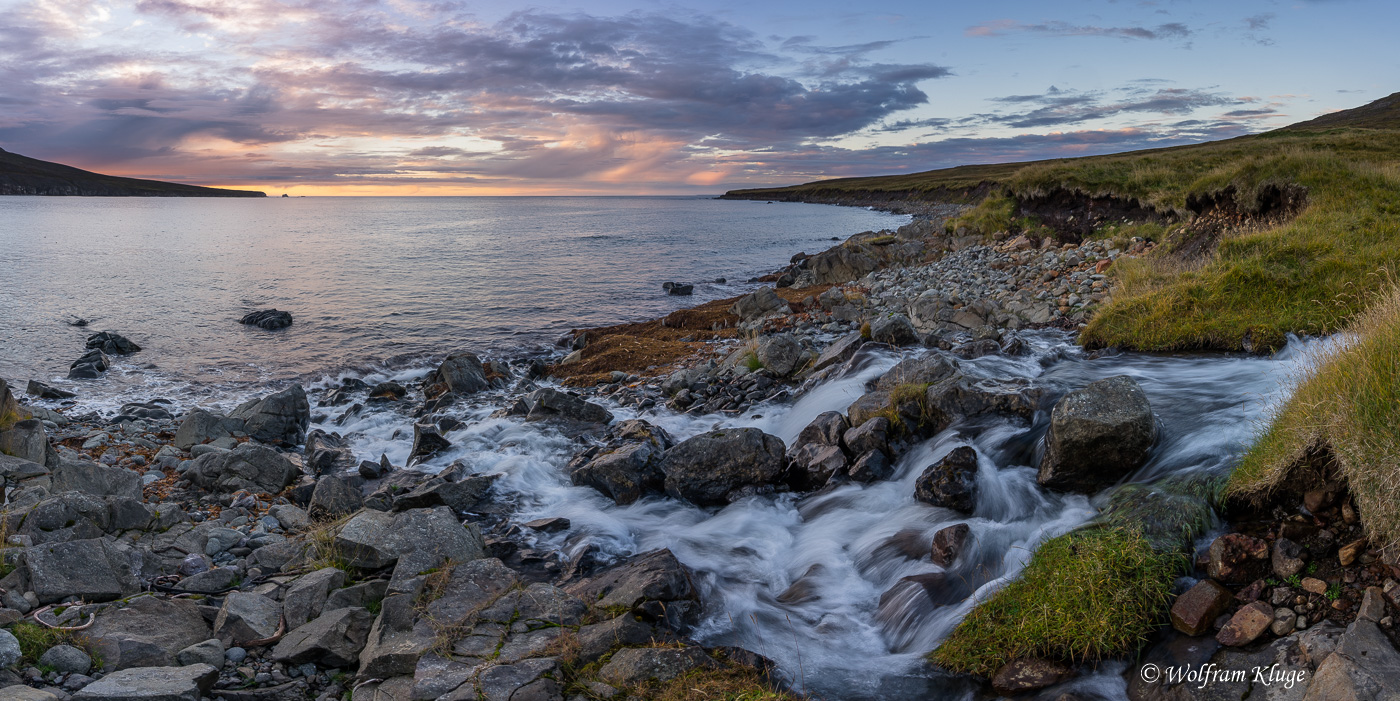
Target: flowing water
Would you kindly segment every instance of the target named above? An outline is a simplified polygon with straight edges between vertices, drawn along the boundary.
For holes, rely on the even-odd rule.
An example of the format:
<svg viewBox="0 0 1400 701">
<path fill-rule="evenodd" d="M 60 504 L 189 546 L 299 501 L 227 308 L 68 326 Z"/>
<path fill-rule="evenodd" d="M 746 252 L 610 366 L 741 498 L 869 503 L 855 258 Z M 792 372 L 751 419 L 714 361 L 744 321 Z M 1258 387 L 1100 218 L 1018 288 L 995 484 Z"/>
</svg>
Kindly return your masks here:
<svg viewBox="0 0 1400 701">
<path fill-rule="evenodd" d="M 94 213 L 47 219 L 4 205 L 40 230 L 1 230 L 3 265 L 0 375 L 51 377 L 81 349 L 82 332 L 61 326 L 64 315 L 94 315 L 148 346 L 98 383 L 86 384 L 75 408 L 111 411 L 123 400 L 164 393 L 183 409 L 196 404 L 224 408 L 297 378 L 316 390 L 353 376 L 372 382 L 419 379 L 430 367 L 428 356 L 462 344 L 516 350 L 528 328 L 560 329 L 655 314 L 741 289 L 724 285 L 697 287 L 698 298 L 674 300 L 655 294 L 661 280 L 748 276 L 775 267 L 794 249 L 815 250 L 819 239 L 902 221 L 862 210 L 647 198 L 602 218 L 597 203 L 507 201 L 513 235 L 494 241 L 495 224 L 470 227 L 474 249 L 442 243 L 455 235 L 439 218 L 386 202 L 212 202 L 227 224 L 211 230 L 178 200 L 172 213 L 140 200 L 92 204 L 111 228 L 81 236 L 66 229 Z M 476 472 L 501 474 L 496 491 L 517 507 L 516 520 L 567 516 L 571 529 L 542 537 L 536 545 L 573 555 L 592 545 L 614 558 L 665 547 L 696 572 L 707 614 L 694 635 L 708 644 L 738 645 L 773 658 L 794 687 L 831 699 L 968 698 L 974 691 L 931 670 L 922 659 L 973 605 L 1016 576 L 1040 542 L 1091 520 L 1103 498 L 1047 493 L 1035 483 L 1037 448 L 1049 418 L 1044 410 L 1032 420 L 992 419 L 952 427 L 904 452 L 890 481 L 846 485 L 814 494 L 750 497 L 720 509 L 703 509 L 658 496 L 625 507 L 569 482 L 566 465 L 580 445 L 549 426 L 490 416 L 506 399 L 493 391 L 450 409 L 467 425 L 448 434 L 455 445 L 425 465 L 431 471 L 463 458 Z M 975 376 L 1030 379 L 1054 395 L 1115 374 L 1135 377 L 1148 396 L 1163 429 L 1152 459 L 1129 480 L 1147 482 L 1173 473 L 1226 470 L 1322 342 L 1294 340 L 1275 357 L 1123 354 L 1090 359 L 1059 331 L 1027 333 L 1031 354 L 961 362 Z M 900 357 L 890 351 L 862 352 L 840 375 L 739 415 L 688 416 L 659 408 L 642 416 L 682 439 L 722 426 L 756 426 L 790 443 L 817 413 L 845 408 Z M 962 444 L 976 448 L 980 463 L 976 509 L 969 518 L 913 500 L 913 483 L 925 467 Z M 344 425 L 316 425 L 347 435 L 358 456 L 406 463 L 413 418 L 401 409 L 374 405 Z M 949 570 L 901 555 L 893 537 L 911 531 L 926 543 L 940 527 L 966 522 L 972 531 L 963 555 Z M 292 307 L 299 319 L 286 336 L 249 331 L 228 323 L 238 310 L 260 306 Z M 682 252 L 657 247 L 682 233 L 649 231 L 643 211 L 659 203 L 674 215 L 692 212 L 686 235 L 713 230 L 714 242 L 676 242 Z M 1085 697 L 1118 698 L 1125 694 L 1118 667 L 1110 665 L 1074 683 Z M 267 220 L 259 206 L 310 208 L 288 225 L 285 212 Z M 479 273 L 471 258 L 501 255 L 510 265 Z M 633 243 L 592 244 L 620 228 Z M 552 222 L 561 210 L 581 217 L 566 227 Z M 609 406 L 618 419 L 638 417 L 634 409 Z M 764 236 L 742 237 L 743 225 L 764 227 Z M 219 231 L 213 240 L 196 240 L 189 230 Z M 901 584 L 903 578 L 922 575 L 931 585 Z M 62 249 L 40 253 L 37 241 Z"/>
</svg>

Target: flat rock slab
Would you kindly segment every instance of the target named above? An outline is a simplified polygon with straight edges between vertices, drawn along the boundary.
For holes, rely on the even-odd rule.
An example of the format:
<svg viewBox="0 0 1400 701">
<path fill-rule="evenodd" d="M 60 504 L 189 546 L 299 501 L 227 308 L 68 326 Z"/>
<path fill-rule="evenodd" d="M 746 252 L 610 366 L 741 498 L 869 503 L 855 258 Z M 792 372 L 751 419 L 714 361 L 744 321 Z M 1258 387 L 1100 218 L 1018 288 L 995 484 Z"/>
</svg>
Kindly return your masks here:
<svg viewBox="0 0 1400 701">
<path fill-rule="evenodd" d="M 91 628 L 84 632 L 91 651 L 100 656 L 108 670 L 148 666 L 165 666 L 174 664 L 176 654 L 188 647 L 211 639 L 211 629 L 194 602 L 187 599 L 168 600 L 148 596 L 136 598 L 126 607 L 100 614 Z"/>
<path fill-rule="evenodd" d="M 197 701 L 210 690 L 218 677 L 218 670 L 206 664 L 197 664 L 183 667 L 148 667 L 128 669 L 112 673 L 86 687 L 73 696 L 74 701 Z"/>
</svg>

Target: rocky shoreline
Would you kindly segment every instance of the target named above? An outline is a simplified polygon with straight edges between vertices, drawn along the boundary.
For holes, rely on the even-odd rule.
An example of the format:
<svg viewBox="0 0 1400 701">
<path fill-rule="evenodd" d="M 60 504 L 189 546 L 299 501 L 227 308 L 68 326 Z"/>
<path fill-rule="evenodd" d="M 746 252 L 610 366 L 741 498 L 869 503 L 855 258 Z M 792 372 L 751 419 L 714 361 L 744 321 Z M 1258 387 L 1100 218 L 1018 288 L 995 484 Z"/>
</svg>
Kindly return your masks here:
<svg viewBox="0 0 1400 701">
<path fill-rule="evenodd" d="M 665 549 L 616 561 L 592 546 L 569 552 L 539 546 L 541 535 L 570 529 L 567 517 L 521 521 L 495 487 L 498 476 L 459 460 L 433 475 L 413 467 L 449 449 L 467 411 L 547 425 L 574 443 L 568 479 L 621 505 L 662 497 L 715 508 L 756 495 L 821 492 L 846 483 L 887 481 L 901 456 L 951 425 L 987 417 L 1049 418 L 1037 482 L 1053 490 L 1095 494 L 1142 466 L 1157 434 L 1152 410 L 1132 378 L 1110 378 L 1060 396 L 1021 380 L 991 381 L 968 373 L 961 363 L 989 356 L 1022 357 L 1030 330 L 1078 328 L 1112 296 L 1110 269 L 1121 258 L 1150 254 L 1155 244 L 1137 239 L 1072 244 L 944 230 L 943 219 L 957 211 L 944 205 L 896 231 L 863 232 L 820 254 L 801 254 L 754 293 L 648 323 L 578 331 L 561 340 L 560 362 L 484 360 L 468 350 L 453 351 L 428 375 L 407 382 L 350 380 L 310 393 L 297 384 L 222 413 L 151 398 L 109 416 L 66 414 L 66 391 L 31 381 L 25 397 L 0 383 L 0 464 L 6 479 L 0 649 L 0 699 L 514 699 L 683 698 L 688 687 L 720 682 L 715 699 L 734 689 L 785 697 L 787 677 L 753 651 L 703 646 L 688 637 L 705 614 L 694 572 Z M 1237 520 L 1240 532 L 1217 537 L 1170 612 L 1171 623 L 1126 674 L 1131 698 L 1214 698 L 1190 684 L 1141 683 L 1146 664 L 1240 664 L 1274 658 L 1307 670 L 1306 698 L 1337 698 L 1338 690 L 1391 687 L 1374 658 L 1376 635 L 1391 634 L 1400 572 L 1363 541 L 1345 493 L 1304 496 L 1302 508 Z M 646 415 L 663 410 L 696 416 L 741 416 L 762 404 L 799 396 L 882 353 L 902 354 L 848 409 L 820 414 L 791 445 L 757 428 L 720 428 L 679 441 Z M 966 515 L 976 500 L 976 455 L 969 447 L 925 468 L 912 498 Z M 412 420 L 407 464 L 354 454 L 347 436 L 328 431 L 376 409 Z M 1056 660 L 1023 660 L 989 677 L 996 693 L 1029 693 L 1075 675 Z M 969 527 L 962 523 L 896 543 L 911 558 L 947 565 L 959 560 Z M 140 352 L 129 340 L 104 331 L 74 365 L 75 379 L 101 374 L 113 355 Z M 880 616 L 898 615 L 887 603 L 929 588 L 933 580 L 904 583 L 881 598 Z M 801 578 L 778 600 L 802 600 Z M 614 409 L 645 417 L 616 421 Z"/>
</svg>

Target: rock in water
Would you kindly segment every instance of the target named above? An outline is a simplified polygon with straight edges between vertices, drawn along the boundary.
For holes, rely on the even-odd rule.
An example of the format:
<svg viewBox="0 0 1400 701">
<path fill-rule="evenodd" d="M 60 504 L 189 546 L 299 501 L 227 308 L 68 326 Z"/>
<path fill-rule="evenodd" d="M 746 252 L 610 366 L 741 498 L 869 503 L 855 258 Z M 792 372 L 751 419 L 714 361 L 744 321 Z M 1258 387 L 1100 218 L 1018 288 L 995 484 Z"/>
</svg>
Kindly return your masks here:
<svg viewBox="0 0 1400 701">
<path fill-rule="evenodd" d="M 294 446 L 303 443 L 310 423 L 310 409 L 308 400 L 302 387 L 298 383 L 283 391 L 258 399 L 251 400 L 238 407 L 229 417 L 244 421 L 244 431 L 251 437 L 261 442 L 273 445 Z"/>
<path fill-rule="evenodd" d="M 111 355 L 128 355 L 133 354 L 141 350 L 140 346 L 122 336 L 111 331 L 103 331 L 88 337 L 86 344 L 86 349 L 95 349 Z"/>
<path fill-rule="evenodd" d="M 1045 453 L 1039 467 L 1038 482 L 1043 486 L 1056 490 L 1090 492 L 1117 481 L 1142 465 L 1146 460 L 1156 438 L 1156 422 L 1145 394 L 1136 382 L 1128 376 L 1117 376 L 1094 382 L 1082 389 L 1071 392 L 1056 404 L 1051 414 L 1051 425 L 1045 440 Z"/>
<path fill-rule="evenodd" d="M 600 405 L 589 402 L 567 393 L 550 388 L 539 388 L 523 398 L 521 405 L 528 420 L 563 419 L 587 423 L 609 424 L 613 418 L 612 414 Z"/>
<path fill-rule="evenodd" d="M 64 399 L 76 397 L 75 393 L 53 387 L 50 385 L 34 380 L 30 380 L 27 385 L 26 394 L 44 399 Z"/>
<path fill-rule="evenodd" d="M 110 360 L 100 349 L 92 349 L 71 364 L 68 379 L 93 379 L 97 378 L 110 367 Z"/>
<path fill-rule="evenodd" d="M 293 324 L 292 315 L 288 312 L 275 309 L 269 309 L 250 313 L 240 319 L 240 323 L 246 325 L 253 325 L 266 330 L 275 330 L 285 328 Z"/>
<path fill-rule="evenodd" d="M 714 431 L 690 438 L 668 451 L 659 466 L 665 477 L 665 490 L 671 497 L 687 500 L 702 506 L 726 505 L 744 493 L 772 485 L 782 477 L 785 469 L 785 446 L 782 440 L 755 428 L 740 428 Z"/>
<path fill-rule="evenodd" d="M 662 286 L 665 291 L 671 295 L 688 296 L 693 294 L 693 285 L 673 282 L 665 282 Z"/>
<path fill-rule="evenodd" d="M 570 464 L 572 482 L 576 485 L 593 487 L 621 505 L 633 503 L 646 494 L 662 491 L 665 478 L 658 467 L 665 452 L 675 443 L 663 429 L 641 420 L 627 420 L 609 429 L 604 445 L 580 453 Z"/>
<path fill-rule="evenodd" d="M 975 507 L 977 490 L 976 477 L 978 467 L 976 451 L 968 446 L 959 446 L 937 463 L 928 467 L 915 484 L 915 498 L 919 501 L 935 506 L 948 508 L 969 515 Z"/>
<path fill-rule="evenodd" d="M 425 396 L 429 399 L 435 399 L 449 392 L 462 396 L 489 389 L 490 384 L 486 377 L 485 368 L 477 355 L 460 349 L 448 355 L 439 368 L 425 378 L 423 387 Z"/>
</svg>

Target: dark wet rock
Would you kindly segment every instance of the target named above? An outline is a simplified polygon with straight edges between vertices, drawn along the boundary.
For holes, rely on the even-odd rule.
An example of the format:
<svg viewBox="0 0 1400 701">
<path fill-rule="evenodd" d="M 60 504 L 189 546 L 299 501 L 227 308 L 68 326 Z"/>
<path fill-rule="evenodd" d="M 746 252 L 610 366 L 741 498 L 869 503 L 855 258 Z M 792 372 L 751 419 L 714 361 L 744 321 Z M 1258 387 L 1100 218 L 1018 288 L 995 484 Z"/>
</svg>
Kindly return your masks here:
<svg viewBox="0 0 1400 701">
<path fill-rule="evenodd" d="M 139 420 L 160 422 L 173 420 L 174 417 L 169 410 L 169 404 L 167 400 L 158 399 L 153 401 L 142 403 L 127 403 L 122 405 L 115 416 L 111 419 L 111 423 L 117 424 L 131 422 Z"/>
<path fill-rule="evenodd" d="M 102 331 L 87 338 L 85 347 L 90 350 L 97 350 L 109 355 L 128 355 L 133 354 L 141 350 L 139 346 L 125 337 L 110 331 Z"/>
<path fill-rule="evenodd" d="M 267 330 L 275 330 L 289 327 L 293 322 L 293 318 L 290 312 L 273 309 L 268 309 L 254 312 L 247 314 L 240 319 L 241 324 L 254 326 Z"/>
<path fill-rule="evenodd" d="M 1069 678 L 1074 673 L 1071 668 L 1061 663 L 1035 658 L 1020 658 L 1008 663 L 996 671 L 991 680 L 993 690 L 1004 696 L 1012 696 L 1049 687 Z"/>
<path fill-rule="evenodd" d="M 843 436 L 850 428 L 849 422 L 841 412 L 829 411 L 820 414 L 800 432 L 794 443 L 794 447 L 799 447 L 811 444 L 840 447 L 844 445 Z"/>
<path fill-rule="evenodd" d="M 899 362 L 878 379 L 874 389 L 879 390 L 891 390 L 904 385 L 928 385 L 951 377 L 958 369 L 956 362 L 936 353 L 930 353 L 922 356 L 907 358 Z"/>
<path fill-rule="evenodd" d="M 1052 411 L 1050 428 L 1046 435 L 1044 456 L 1039 467 L 1038 482 L 1045 487 L 1058 490 L 1090 492 L 1125 477 L 1146 461 L 1156 437 L 1156 422 L 1145 394 L 1131 377 L 1117 376 L 1094 382 L 1082 389 L 1071 392 L 1059 401 Z"/>
<path fill-rule="evenodd" d="M 230 451 L 209 453 L 190 461 L 184 473 L 186 479 L 207 490 L 218 492 L 234 492 L 242 490 L 274 494 L 278 493 L 296 480 L 299 470 L 281 454 L 267 447 L 251 443 L 244 443 Z"/>
<path fill-rule="evenodd" d="M 1273 572 L 1280 580 L 1286 580 L 1304 569 L 1307 552 L 1305 547 L 1285 537 L 1280 537 L 1273 542 L 1271 562 Z"/>
<path fill-rule="evenodd" d="M 687 296 L 693 294 L 693 285 L 673 282 L 665 282 L 662 286 L 665 291 L 670 295 Z"/>
<path fill-rule="evenodd" d="M 731 307 L 731 311 L 745 321 L 774 315 L 791 313 L 791 307 L 770 287 L 764 287 L 741 298 Z"/>
<path fill-rule="evenodd" d="M 853 481 L 867 483 L 889 479 L 894 474 L 894 466 L 883 451 L 873 450 L 861 455 L 848 469 L 846 474 Z"/>
<path fill-rule="evenodd" d="M 968 446 L 960 446 L 952 451 L 938 462 L 926 468 L 915 484 L 915 498 L 919 501 L 935 506 L 947 508 L 966 514 L 971 514 L 976 505 L 978 460 L 975 450 Z"/>
<path fill-rule="evenodd" d="M 87 352 L 70 365 L 70 370 L 67 376 L 70 379 L 97 379 L 111 366 L 110 359 L 100 350 L 95 349 Z"/>
<path fill-rule="evenodd" d="M 463 513 L 475 511 L 486 498 L 497 475 L 472 475 L 462 479 L 450 481 L 440 476 L 429 479 L 407 492 L 394 497 L 391 510 L 397 511 L 444 506 L 448 507 L 455 513 Z"/>
<path fill-rule="evenodd" d="M 304 441 L 310 421 L 310 406 L 303 388 L 297 383 L 283 391 L 258 399 L 251 400 L 238 407 L 230 416 L 244 421 L 244 431 L 251 437 L 266 444 L 290 447 L 300 444 Z"/>
<path fill-rule="evenodd" d="M 812 368 L 814 372 L 845 362 L 850 359 L 865 341 L 859 332 L 853 332 L 838 339 L 825 348 L 813 363 Z"/>
<path fill-rule="evenodd" d="M 629 686 L 652 680 L 664 683 L 696 669 L 717 669 L 722 665 L 698 647 L 675 648 L 671 647 L 651 647 L 647 648 L 625 648 L 615 653 L 608 663 L 599 672 L 599 677 L 605 681 L 620 686 Z"/>
<path fill-rule="evenodd" d="M 788 454 L 788 469 L 786 481 L 794 490 L 805 491 L 819 488 L 827 483 L 835 474 L 844 474 L 848 465 L 848 459 L 845 453 L 839 446 L 808 443 L 798 447 Z"/>
<path fill-rule="evenodd" d="M 136 593 L 139 587 L 129 551 L 110 538 L 94 538 L 34 546 L 24 551 L 24 573 L 41 604 L 55 603 L 71 596 L 77 596 L 88 601 L 107 601 Z"/>
<path fill-rule="evenodd" d="M 861 455 L 874 451 L 889 454 L 889 440 L 890 424 L 887 418 L 880 416 L 866 421 L 855 427 L 850 428 L 843 432 L 841 441 L 853 455 Z"/>
<path fill-rule="evenodd" d="M 952 565 L 961 553 L 970 530 L 969 525 L 960 523 L 940 529 L 934 536 L 931 549 L 931 559 L 934 563 L 946 568 Z"/>
<path fill-rule="evenodd" d="M 587 450 L 577 456 L 570 462 L 571 482 L 581 486 L 590 486 L 607 495 L 620 505 L 630 504 L 648 493 L 660 492 L 664 487 L 664 476 L 660 469 L 660 464 L 665 451 L 674 445 L 674 441 L 663 429 L 641 420 L 626 420 L 609 429 L 603 446 Z"/>
<path fill-rule="evenodd" d="M 94 624 L 85 633 L 91 651 L 102 659 L 105 669 L 111 670 L 176 664 L 175 656 L 182 650 L 211 638 L 211 628 L 194 601 L 187 599 L 163 599 L 149 596 L 135 598 L 125 606 L 99 614 Z"/>
<path fill-rule="evenodd" d="M 680 563 L 670 551 L 664 549 L 641 554 L 625 562 L 609 568 L 586 580 L 566 587 L 565 591 L 602 610 L 623 609 L 644 612 L 651 610 L 650 604 L 658 604 L 658 609 L 666 609 L 682 616 L 698 615 L 700 603 L 690 570 Z"/>
<path fill-rule="evenodd" d="M 374 617 L 364 608 L 352 607 L 326 612 L 307 624 L 297 627 L 279 641 L 272 652 L 272 660 L 296 665 L 311 662 L 332 667 L 347 667 L 357 663 L 359 654 L 364 647 Z"/>
<path fill-rule="evenodd" d="M 449 354 L 439 367 L 424 379 L 424 395 L 429 399 L 435 399 L 449 392 L 459 396 L 463 396 L 489 389 L 490 383 L 486 376 L 486 371 L 479 357 L 470 351 L 460 350 Z"/>
<path fill-rule="evenodd" d="M 954 347 L 951 352 L 961 358 L 966 359 L 974 359 L 990 355 L 995 355 L 1001 351 L 1001 344 L 995 339 L 988 338 L 968 342 Z"/>
<path fill-rule="evenodd" d="M 949 417 L 973 417 L 991 414 L 1031 419 L 1040 407 L 1043 390 L 1022 379 L 998 380 L 975 378 L 959 373 L 929 386 L 926 392 L 927 404 Z"/>
<path fill-rule="evenodd" d="M 665 477 L 665 491 L 674 498 L 683 499 L 702 506 L 724 505 L 729 503 L 746 488 L 754 488 L 772 485 L 783 476 L 785 465 L 785 447 L 781 439 L 754 428 L 739 428 L 714 431 L 690 438 L 667 451 L 659 466 Z"/>
<path fill-rule="evenodd" d="M 434 424 L 414 423 L 414 437 L 408 461 L 409 466 L 429 460 L 440 452 L 452 446 L 451 442 L 442 435 Z"/>
<path fill-rule="evenodd" d="M 196 664 L 188 666 L 150 667 L 126 669 L 110 674 L 80 690 L 72 697 L 74 701 L 200 701 L 213 687 L 219 676 L 218 669 L 206 664 Z"/>
<path fill-rule="evenodd" d="M 1208 565 L 1207 570 L 1210 577 L 1226 584 L 1244 584 L 1255 580 L 1265 575 L 1269 567 L 1270 550 L 1266 541 L 1239 533 L 1227 533 L 1215 539 L 1208 550 Z"/>
<path fill-rule="evenodd" d="M 919 336 L 908 318 L 901 314 L 879 316 L 871 321 L 870 336 L 871 341 L 898 346 L 914 345 L 919 343 Z"/>
<path fill-rule="evenodd" d="M 319 429 L 314 429 L 307 435 L 303 456 L 303 463 L 305 471 L 313 476 L 334 475 L 345 473 L 356 467 L 355 457 L 348 445 L 348 441 L 338 433 L 328 433 Z"/>
<path fill-rule="evenodd" d="M 75 393 L 57 388 L 42 382 L 30 379 L 25 390 L 27 394 L 43 399 L 49 399 L 58 400 L 76 397 Z"/>
<path fill-rule="evenodd" d="M 372 480 L 379 479 L 389 474 L 393 469 L 393 465 L 388 463 L 387 456 L 381 456 L 381 461 L 361 461 L 357 471 L 361 477 L 367 480 Z"/>
<path fill-rule="evenodd" d="M 181 450 L 187 450 L 194 446 L 223 438 L 234 438 L 245 435 L 243 421 L 207 411 L 203 409 L 194 409 L 185 415 L 175 435 L 174 446 Z"/>
<path fill-rule="evenodd" d="M 1210 630 L 1215 620 L 1229 609 L 1233 599 L 1231 592 L 1213 580 L 1206 579 L 1198 582 L 1191 588 L 1177 598 L 1170 610 L 1170 616 L 1173 627 L 1185 635 L 1194 636 L 1202 635 Z"/>
<path fill-rule="evenodd" d="M 613 418 L 611 413 L 601 406 L 584 400 L 571 394 L 550 388 L 540 388 L 527 395 L 521 400 L 520 409 L 528 421 L 540 420 L 561 419 L 586 423 L 609 424 Z"/>
<path fill-rule="evenodd" d="M 523 524 L 524 527 L 541 532 L 548 533 L 553 533 L 568 530 L 572 525 L 569 519 L 561 517 L 553 517 L 534 520 Z"/>
<path fill-rule="evenodd" d="M 332 520 L 353 513 L 362 507 L 362 498 L 360 490 L 350 485 L 345 479 L 332 475 L 328 475 L 318 478 L 307 508 L 308 515 L 314 520 Z"/>
<path fill-rule="evenodd" d="M 374 386 L 368 391 L 368 396 L 370 400 L 395 401 L 405 398 L 408 390 L 402 385 L 396 382 L 390 381 L 385 381 Z"/>
</svg>

